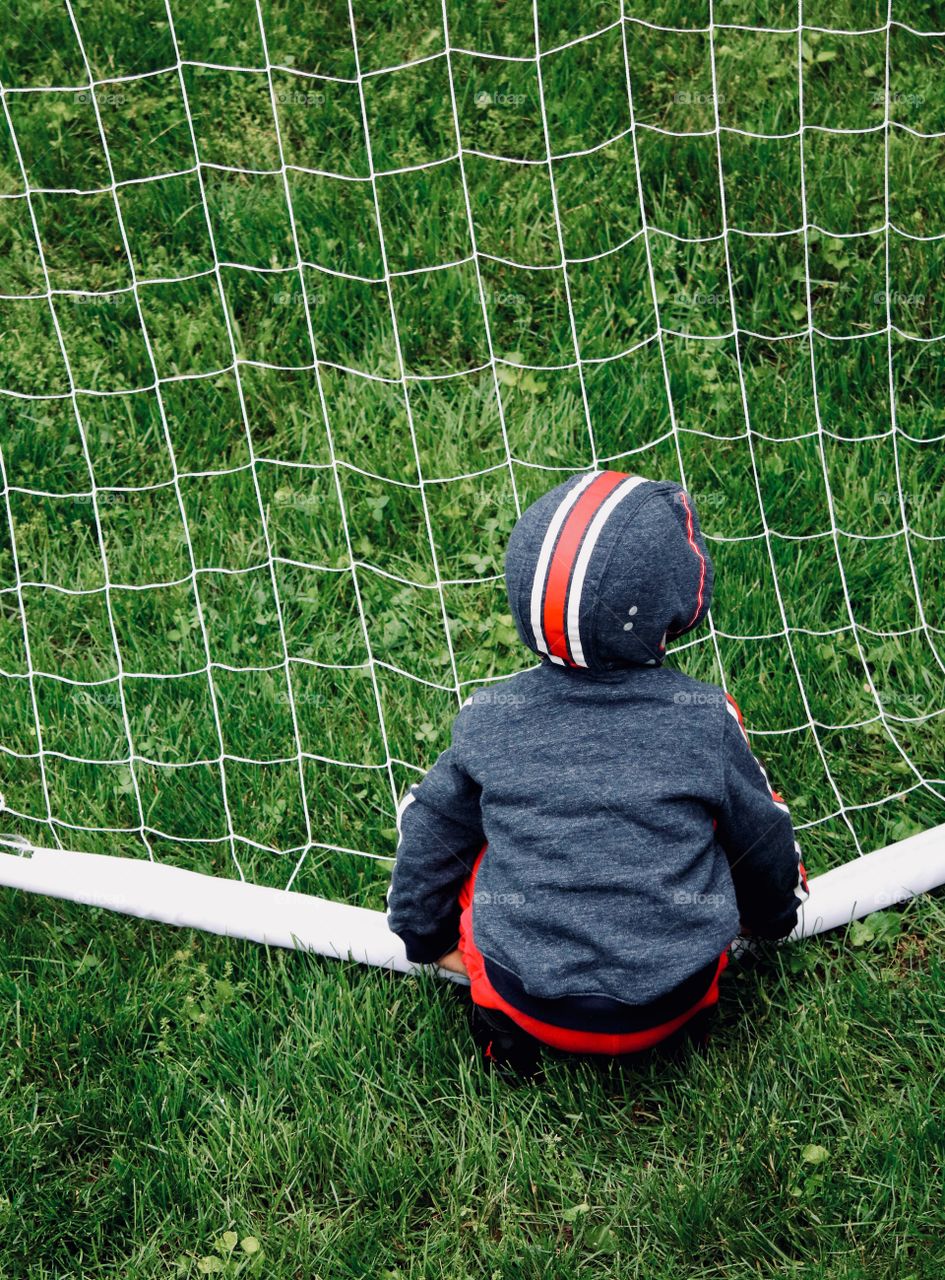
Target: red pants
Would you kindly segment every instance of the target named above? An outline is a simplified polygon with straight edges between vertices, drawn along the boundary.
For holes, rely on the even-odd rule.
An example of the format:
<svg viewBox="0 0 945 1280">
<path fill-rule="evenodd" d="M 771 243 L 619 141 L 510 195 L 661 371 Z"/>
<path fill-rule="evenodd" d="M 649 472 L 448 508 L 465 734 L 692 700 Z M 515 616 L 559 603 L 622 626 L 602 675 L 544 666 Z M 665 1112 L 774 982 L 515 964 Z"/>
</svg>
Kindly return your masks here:
<svg viewBox="0 0 945 1280">
<path fill-rule="evenodd" d="M 484 846 L 460 892 L 459 903 L 461 908 L 459 948 L 470 978 L 472 1000 L 476 1005 L 501 1011 L 523 1030 L 546 1045 L 575 1052 L 613 1055 L 645 1050 L 668 1038 L 698 1012 L 718 1003 L 718 979 L 728 963 L 727 951 L 720 956 L 716 972 L 708 991 L 689 1009 L 667 1022 L 642 1030 L 625 1033 L 603 1033 L 562 1028 L 539 1020 L 514 1008 L 496 992 L 487 975 L 482 955 L 473 942 L 472 913 L 476 875 L 487 846 Z"/>
</svg>

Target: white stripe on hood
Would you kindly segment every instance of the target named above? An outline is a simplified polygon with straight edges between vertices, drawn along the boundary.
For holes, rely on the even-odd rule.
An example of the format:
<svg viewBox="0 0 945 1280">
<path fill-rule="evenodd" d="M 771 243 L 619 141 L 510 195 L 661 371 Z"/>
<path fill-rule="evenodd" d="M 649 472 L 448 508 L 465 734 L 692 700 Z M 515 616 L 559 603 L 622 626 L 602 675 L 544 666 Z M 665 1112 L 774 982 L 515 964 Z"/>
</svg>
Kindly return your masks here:
<svg viewBox="0 0 945 1280">
<path fill-rule="evenodd" d="M 644 477 L 630 476 L 615 487 L 595 515 L 580 547 L 568 593 L 567 610 L 567 625 L 569 645 L 573 660 L 577 665 L 586 666 L 579 629 L 581 598 L 589 562 L 604 525 L 612 512 L 622 499 L 644 482 Z"/>
<path fill-rule="evenodd" d="M 555 543 L 564 521 L 580 495 L 602 472 L 592 471 L 586 475 L 566 493 L 548 525 L 542 543 L 532 584 L 530 619 L 537 649 L 559 665 L 565 665 L 563 659 L 550 653 L 542 625 L 542 604 L 546 579 Z"/>
</svg>

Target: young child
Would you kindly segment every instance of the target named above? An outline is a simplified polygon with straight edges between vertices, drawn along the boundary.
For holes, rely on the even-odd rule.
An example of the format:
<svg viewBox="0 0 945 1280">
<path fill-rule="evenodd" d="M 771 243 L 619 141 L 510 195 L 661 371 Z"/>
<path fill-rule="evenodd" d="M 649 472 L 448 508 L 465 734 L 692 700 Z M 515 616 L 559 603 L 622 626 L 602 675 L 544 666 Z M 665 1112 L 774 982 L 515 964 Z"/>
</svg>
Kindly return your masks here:
<svg viewBox="0 0 945 1280">
<path fill-rule="evenodd" d="M 608 470 L 574 476 L 543 495 L 522 514 L 511 535 L 505 559 L 506 585 L 518 634 L 541 663 L 467 697 L 454 722 L 451 743 L 420 782 L 411 786 L 398 809 L 399 844 L 388 899 L 388 921 L 412 961 L 438 964 L 469 974 L 474 1026 L 487 1057 L 533 1064 L 541 1043 L 569 1053 L 623 1055 L 669 1040 L 715 1005 L 730 943 L 740 931 L 773 940 L 790 934 L 809 889 L 789 813 L 748 744 L 738 706 L 718 688 L 663 666 L 666 644 L 702 623 L 710 604 L 714 573 L 691 498 L 679 485 Z"/>
</svg>

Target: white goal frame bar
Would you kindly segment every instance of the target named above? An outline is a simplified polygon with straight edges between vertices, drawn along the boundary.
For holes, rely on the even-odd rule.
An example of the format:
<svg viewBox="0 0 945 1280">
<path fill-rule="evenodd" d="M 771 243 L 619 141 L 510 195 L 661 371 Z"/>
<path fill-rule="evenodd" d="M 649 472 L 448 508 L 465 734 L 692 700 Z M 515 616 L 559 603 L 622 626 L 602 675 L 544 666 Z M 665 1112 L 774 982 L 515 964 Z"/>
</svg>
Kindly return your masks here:
<svg viewBox="0 0 945 1280">
<path fill-rule="evenodd" d="M 0 885 L 74 901 L 180 927 L 191 928 L 284 948 L 309 950 L 322 955 L 402 972 L 436 966 L 419 966 L 407 960 L 401 940 L 390 932 L 384 912 L 240 880 L 224 879 L 149 860 L 36 847 L 16 836 L 0 836 Z M 818 934 L 945 884 L 945 827 L 944 823 L 846 863 L 810 880 L 810 898 L 802 907 L 792 941 Z M 463 982 L 463 978 L 439 968 L 438 975 Z"/>
</svg>

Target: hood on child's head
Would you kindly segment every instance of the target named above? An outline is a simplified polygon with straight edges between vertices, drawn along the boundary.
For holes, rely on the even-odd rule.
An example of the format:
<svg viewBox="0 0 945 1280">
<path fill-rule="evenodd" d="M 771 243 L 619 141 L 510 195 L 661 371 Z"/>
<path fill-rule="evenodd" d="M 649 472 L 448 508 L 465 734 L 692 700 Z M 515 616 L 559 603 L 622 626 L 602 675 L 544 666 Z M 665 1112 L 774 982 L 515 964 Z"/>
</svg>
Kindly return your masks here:
<svg viewBox="0 0 945 1280">
<path fill-rule="evenodd" d="M 668 642 L 695 627 L 708 613 L 714 572 L 691 496 L 676 482 L 651 480 L 607 469 L 579 474 L 550 490 L 523 511 L 511 534 L 505 558 L 505 576 L 512 613 L 520 639 L 546 661 L 567 667 L 601 671 L 634 665 L 660 665 Z"/>
</svg>

